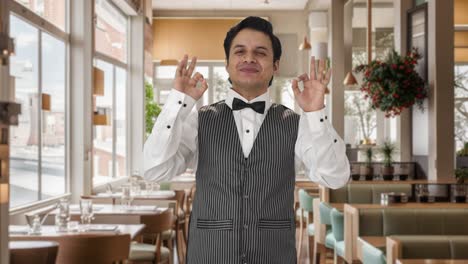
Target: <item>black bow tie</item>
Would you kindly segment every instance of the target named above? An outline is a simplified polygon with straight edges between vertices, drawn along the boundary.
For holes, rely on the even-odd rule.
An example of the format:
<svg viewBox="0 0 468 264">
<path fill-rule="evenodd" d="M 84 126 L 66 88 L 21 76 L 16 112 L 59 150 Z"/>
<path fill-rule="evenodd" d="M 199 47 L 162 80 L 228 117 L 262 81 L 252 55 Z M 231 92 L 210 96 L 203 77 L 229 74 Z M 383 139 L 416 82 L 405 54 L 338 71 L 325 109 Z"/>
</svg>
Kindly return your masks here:
<svg viewBox="0 0 468 264">
<path fill-rule="evenodd" d="M 265 101 L 261 101 L 252 103 L 250 104 L 243 101 L 237 98 L 235 98 L 233 99 L 232 108 L 234 110 L 239 110 L 249 107 L 258 113 L 263 114 L 265 109 Z"/>
</svg>

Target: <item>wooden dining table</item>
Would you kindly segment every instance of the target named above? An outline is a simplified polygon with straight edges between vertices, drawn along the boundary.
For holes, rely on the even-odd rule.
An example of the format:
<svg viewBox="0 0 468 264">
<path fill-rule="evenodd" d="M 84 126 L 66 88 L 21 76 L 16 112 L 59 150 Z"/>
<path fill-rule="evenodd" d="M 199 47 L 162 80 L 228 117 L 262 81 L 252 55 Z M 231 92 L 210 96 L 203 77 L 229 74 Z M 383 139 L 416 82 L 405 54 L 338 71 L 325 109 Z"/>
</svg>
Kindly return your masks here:
<svg viewBox="0 0 468 264">
<path fill-rule="evenodd" d="M 105 204 L 93 204 L 93 212 L 94 218 L 91 223 L 100 224 L 141 224 L 141 216 L 148 215 L 156 215 L 161 213 L 168 209 L 167 207 L 161 207 L 153 205 L 134 205 L 127 207 L 121 205 Z M 70 207 L 70 214 L 71 220 L 76 221 L 80 221 L 80 214 L 81 216 L 80 208 L 78 204 L 71 204 Z M 47 224 L 54 224 L 54 215 L 58 213 L 58 208 L 49 213 L 50 215 L 46 221 Z"/>
<path fill-rule="evenodd" d="M 397 264 L 466 264 L 468 263 L 468 259 L 463 259 L 465 260 L 459 259 L 397 259 Z"/>
<path fill-rule="evenodd" d="M 42 225 L 40 234 L 29 234 L 29 225 L 9 225 L 9 237 L 11 241 L 20 240 L 33 240 L 42 238 L 47 237 L 70 236 L 84 234 L 130 234 L 131 239 L 136 240 L 143 230 L 146 225 L 140 224 L 133 225 L 113 224 L 90 224 L 90 231 L 77 231 L 57 232 L 55 225 Z M 83 226 L 79 226 L 78 229 L 83 228 Z"/>
</svg>

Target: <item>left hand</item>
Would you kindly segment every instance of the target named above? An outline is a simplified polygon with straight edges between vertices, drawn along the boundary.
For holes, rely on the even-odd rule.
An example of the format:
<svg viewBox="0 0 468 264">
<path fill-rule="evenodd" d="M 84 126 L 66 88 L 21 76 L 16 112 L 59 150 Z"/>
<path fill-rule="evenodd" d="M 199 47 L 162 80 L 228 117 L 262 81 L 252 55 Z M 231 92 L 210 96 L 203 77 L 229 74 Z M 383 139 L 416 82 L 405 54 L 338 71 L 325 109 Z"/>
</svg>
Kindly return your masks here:
<svg viewBox="0 0 468 264">
<path fill-rule="evenodd" d="M 310 112 L 319 110 L 324 107 L 324 96 L 326 88 L 330 80 L 331 74 L 331 68 L 325 72 L 325 60 L 319 60 L 319 65 L 317 74 L 315 68 L 315 58 L 316 57 L 312 56 L 310 68 L 310 77 L 305 73 L 292 80 L 292 87 L 294 94 L 296 100 L 299 106 L 306 112 Z M 297 83 L 302 80 L 304 88 L 302 92 L 301 92 Z"/>
</svg>

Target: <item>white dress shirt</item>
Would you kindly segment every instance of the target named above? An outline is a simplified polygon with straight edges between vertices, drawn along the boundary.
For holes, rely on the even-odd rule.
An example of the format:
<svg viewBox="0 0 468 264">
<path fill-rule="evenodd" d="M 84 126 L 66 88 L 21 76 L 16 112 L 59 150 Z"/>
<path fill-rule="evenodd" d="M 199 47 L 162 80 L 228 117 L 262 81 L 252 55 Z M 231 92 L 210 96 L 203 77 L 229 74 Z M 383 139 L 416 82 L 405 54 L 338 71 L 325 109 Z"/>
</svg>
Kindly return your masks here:
<svg viewBox="0 0 468 264">
<path fill-rule="evenodd" d="M 197 109 L 193 109 L 196 102 L 193 98 L 179 91 L 172 89 L 150 135 L 144 145 L 144 176 L 147 180 L 158 181 L 166 181 L 185 172 L 187 168 L 192 168 L 196 171 L 198 160 L 198 114 Z M 295 154 L 296 172 L 303 162 L 303 164 L 307 175 L 311 180 L 328 187 L 335 189 L 341 187 L 347 183 L 350 173 L 350 165 L 345 153 L 345 144 L 330 124 L 324 108 L 318 111 L 308 112 L 303 112 L 300 117 L 297 140 L 295 147 Z M 233 113 L 244 155 L 248 157 L 260 127 L 271 105 L 269 91 L 249 101 L 230 88 L 225 102 L 232 110 L 232 102 L 235 97 L 248 103 L 259 101 L 265 101 L 265 110 L 262 115 L 249 108 L 233 111 Z"/>
</svg>

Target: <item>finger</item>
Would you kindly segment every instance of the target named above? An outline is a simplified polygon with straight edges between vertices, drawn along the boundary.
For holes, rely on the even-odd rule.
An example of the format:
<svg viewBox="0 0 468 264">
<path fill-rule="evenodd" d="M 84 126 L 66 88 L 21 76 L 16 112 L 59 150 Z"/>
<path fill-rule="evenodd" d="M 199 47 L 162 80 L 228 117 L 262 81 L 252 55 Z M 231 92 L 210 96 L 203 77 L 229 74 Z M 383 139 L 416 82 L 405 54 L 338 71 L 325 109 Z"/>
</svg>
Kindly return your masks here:
<svg viewBox="0 0 468 264">
<path fill-rule="evenodd" d="M 193 71 L 194 71 L 197 59 L 197 58 L 198 57 L 194 56 L 191 61 L 190 65 L 187 71 L 187 74 L 189 77 L 192 76 Z"/>
<path fill-rule="evenodd" d="M 302 82 L 307 81 L 309 80 L 309 79 L 308 75 L 305 73 L 297 77 L 298 82 L 299 81 L 304 81 Z"/>
<path fill-rule="evenodd" d="M 325 78 L 326 84 L 328 84 L 330 80 L 332 72 L 331 69 L 332 68 L 328 69 L 327 74 L 326 72 Z"/>
<path fill-rule="evenodd" d="M 205 79 L 202 80 L 202 85 L 201 86 L 204 93 L 208 88 L 207 80 Z"/>
<path fill-rule="evenodd" d="M 320 59 L 319 61 L 319 65 L 317 73 L 317 80 L 320 81 L 321 81 L 323 77 L 324 65 L 324 60 Z"/>
<path fill-rule="evenodd" d="M 300 93 L 300 90 L 298 85 L 298 81 L 295 79 L 293 79 L 292 82 L 292 89 L 295 97 L 298 97 Z"/>
<path fill-rule="evenodd" d="M 196 72 L 193 77 L 192 79 L 196 81 L 197 82 L 204 80 L 204 78 L 202 74 L 198 72 Z"/>
<path fill-rule="evenodd" d="M 186 75 L 187 71 L 187 65 L 188 59 L 188 55 L 186 55 L 188 54 L 184 55 L 184 57 L 182 61 L 181 75 L 184 76 Z"/>
<path fill-rule="evenodd" d="M 312 56 L 310 64 L 310 78 L 311 80 L 315 80 L 316 78 L 315 62 L 315 58 L 316 57 Z"/>
<path fill-rule="evenodd" d="M 184 63 L 185 54 L 184 56 L 178 63 L 176 71 L 176 77 L 180 76 L 182 75 L 183 61 Z"/>
</svg>

